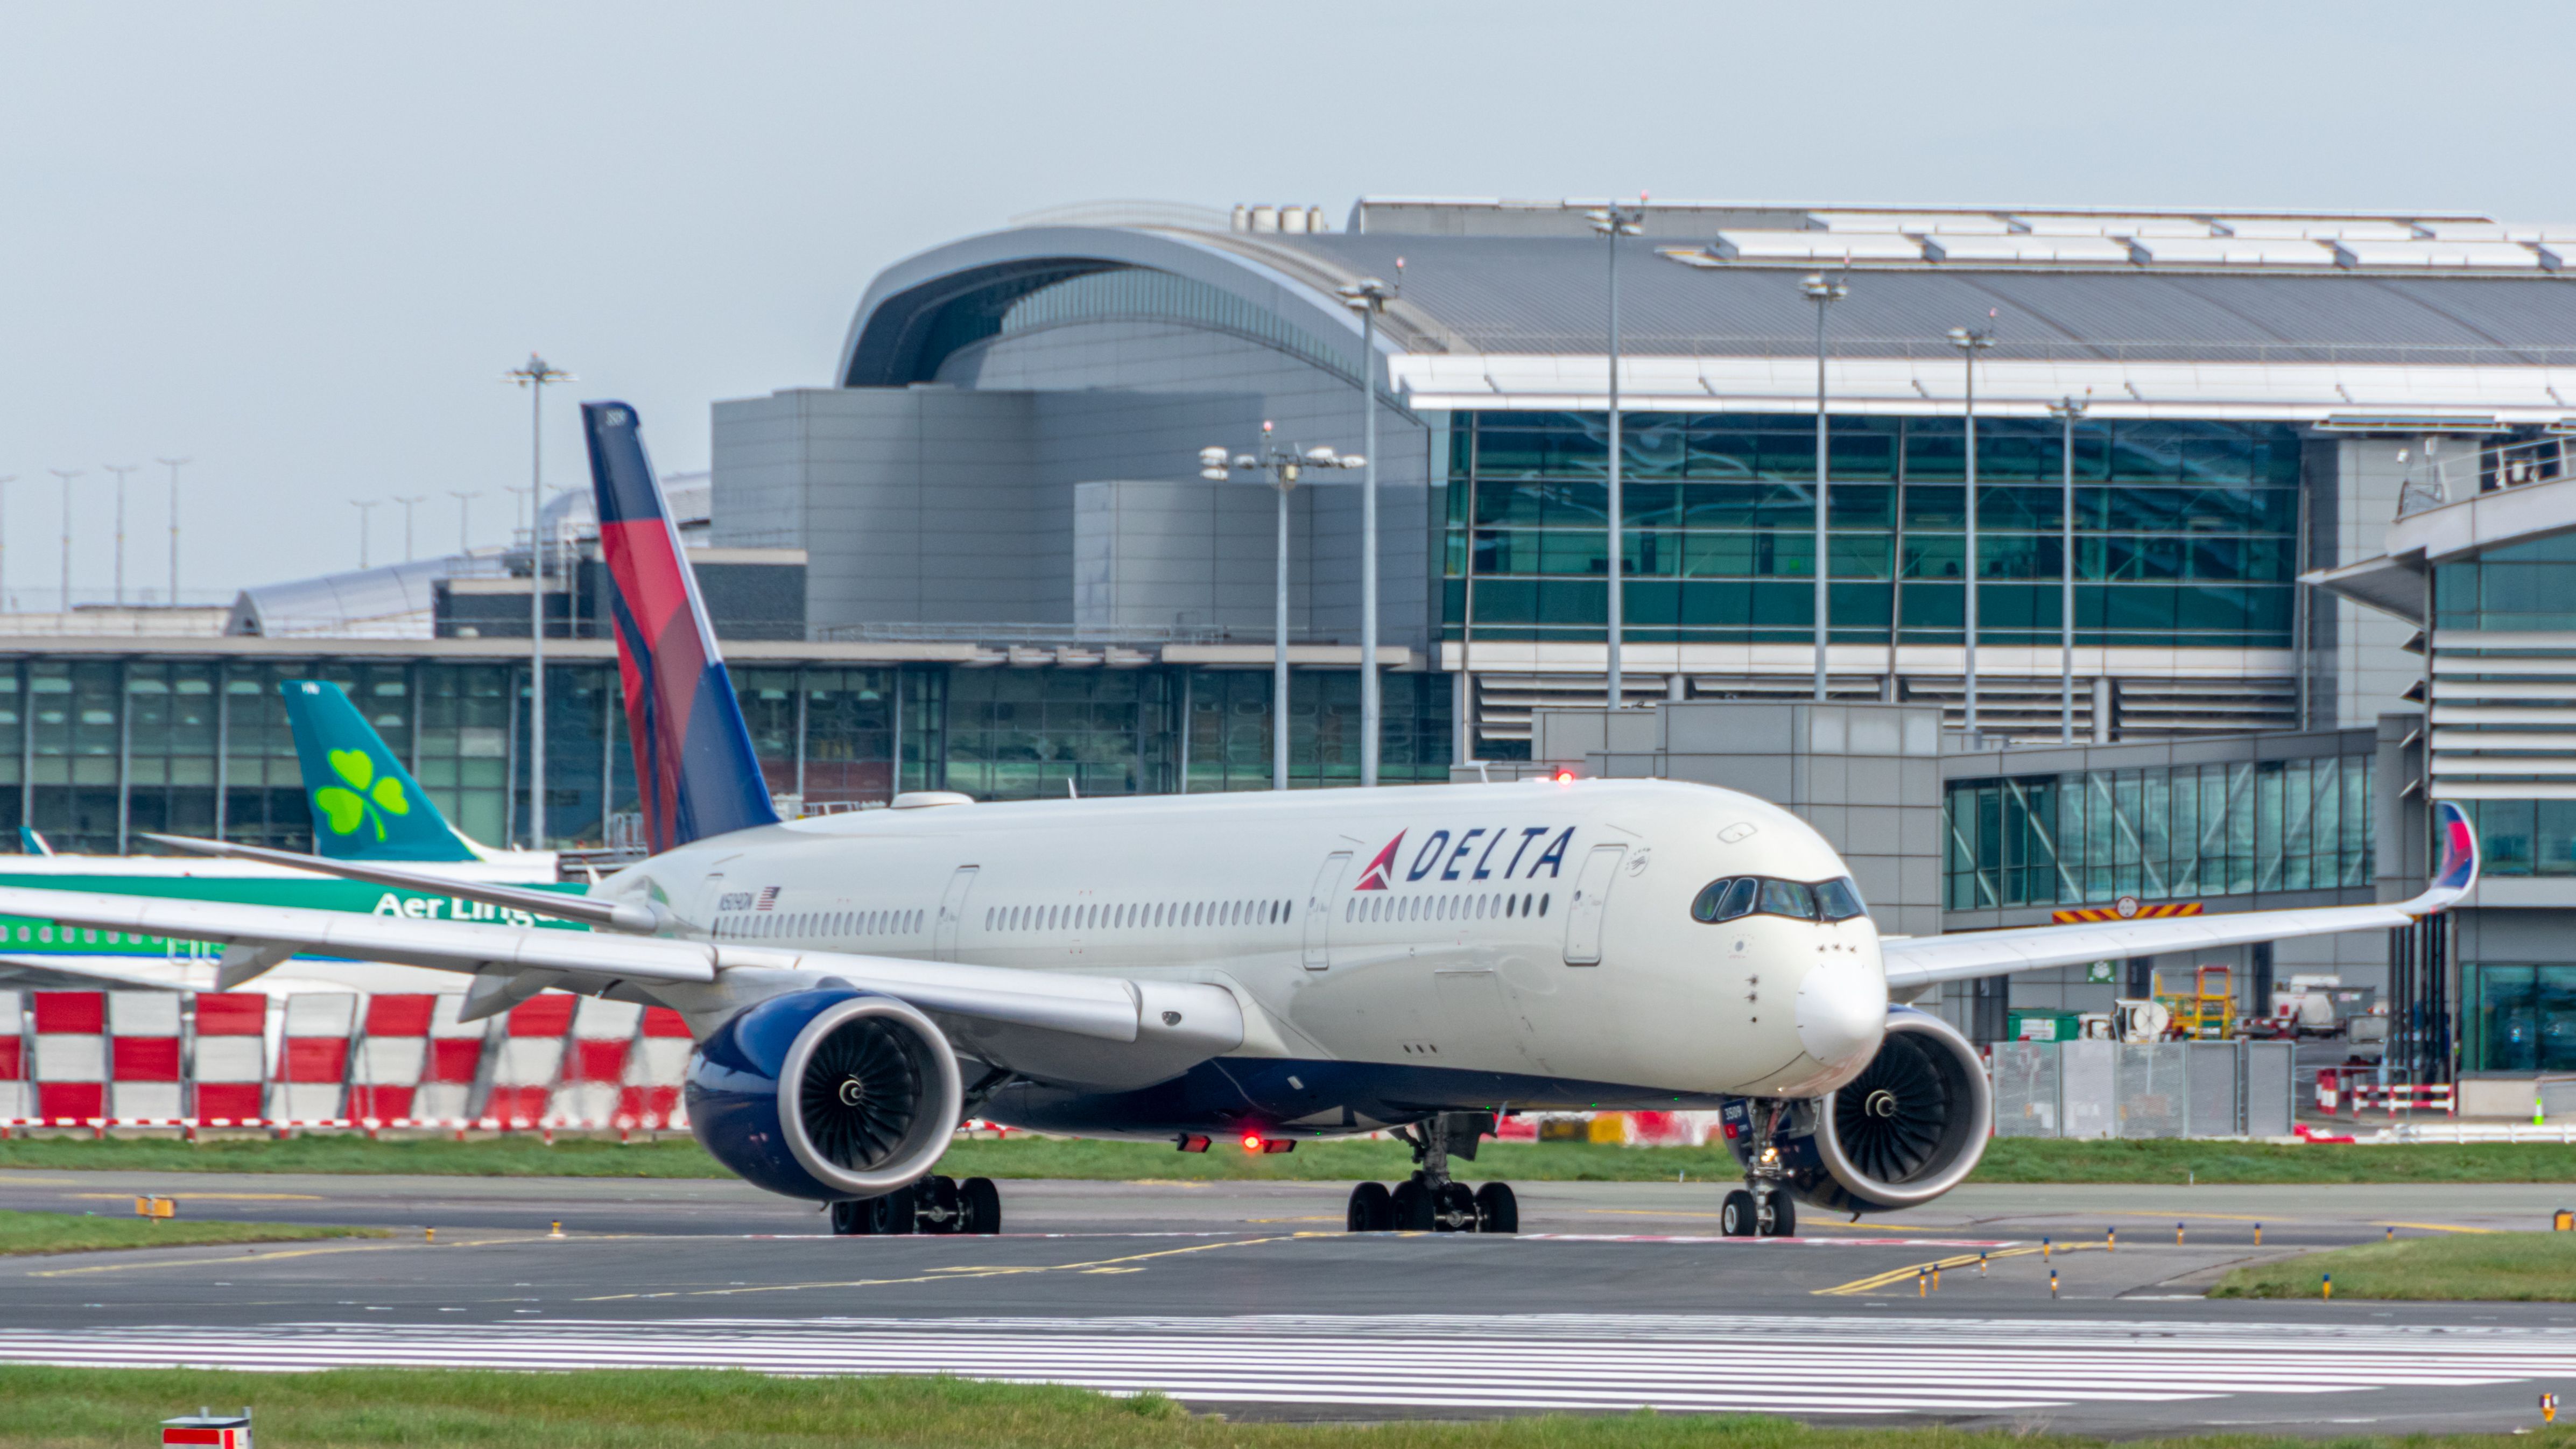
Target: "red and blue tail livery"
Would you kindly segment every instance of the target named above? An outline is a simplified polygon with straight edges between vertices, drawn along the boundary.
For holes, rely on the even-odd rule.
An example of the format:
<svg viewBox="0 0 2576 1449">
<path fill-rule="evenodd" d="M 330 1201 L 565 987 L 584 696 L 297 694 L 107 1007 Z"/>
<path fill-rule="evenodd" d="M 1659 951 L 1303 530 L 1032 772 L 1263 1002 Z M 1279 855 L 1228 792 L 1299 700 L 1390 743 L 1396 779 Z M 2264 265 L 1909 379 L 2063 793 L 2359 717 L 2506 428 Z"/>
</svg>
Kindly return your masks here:
<svg viewBox="0 0 2576 1449">
<path fill-rule="evenodd" d="M 584 403 L 583 420 L 596 493 L 602 551 L 613 585 L 612 610 L 646 839 L 656 854 L 694 840 L 778 821 L 715 638 L 656 476 L 648 463 L 635 410 L 620 401 Z"/>
<path fill-rule="evenodd" d="M 2440 801 L 2435 803 L 2436 819 L 2436 860 L 2430 884 L 2430 890 L 2463 893 L 2474 884 L 2478 873 L 2479 853 L 2474 826 L 2460 806 L 2450 801 Z"/>
</svg>

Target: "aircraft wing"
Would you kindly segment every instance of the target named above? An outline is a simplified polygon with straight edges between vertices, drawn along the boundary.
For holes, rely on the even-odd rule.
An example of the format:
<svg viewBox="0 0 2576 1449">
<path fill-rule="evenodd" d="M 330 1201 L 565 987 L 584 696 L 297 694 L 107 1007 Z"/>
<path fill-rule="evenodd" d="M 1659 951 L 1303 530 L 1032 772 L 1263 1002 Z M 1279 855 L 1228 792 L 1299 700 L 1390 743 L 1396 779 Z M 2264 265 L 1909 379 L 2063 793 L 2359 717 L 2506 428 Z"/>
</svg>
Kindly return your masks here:
<svg viewBox="0 0 2576 1449">
<path fill-rule="evenodd" d="M 2436 802 L 2440 849 L 2431 886 L 2423 894 L 2404 902 L 1963 932 L 1933 937 L 1887 939 L 1880 946 L 1890 987 L 1905 988 L 2046 967 L 2366 929 L 2402 927 L 2446 908 L 2473 887 L 2479 866 L 2475 833 L 2462 810 L 2449 802 Z"/>
<path fill-rule="evenodd" d="M 1007 1065 L 1054 1063 L 1064 1068 L 1047 1074 L 1085 1081 L 1129 1080 L 1152 1064 L 1151 1081 L 1242 1044 L 1244 1023 L 1242 1003 L 1218 986 L 655 937 L 97 893 L 0 888 L 0 914 L 154 938 L 225 944 L 220 980 L 228 990 L 300 952 L 472 974 L 468 1014 L 490 1015 L 549 987 L 595 993 L 626 985 L 668 1000 L 690 1015 L 727 1014 L 764 997 L 833 981 L 905 1000 L 956 1030 L 981 1057 Z"/>
</svg>

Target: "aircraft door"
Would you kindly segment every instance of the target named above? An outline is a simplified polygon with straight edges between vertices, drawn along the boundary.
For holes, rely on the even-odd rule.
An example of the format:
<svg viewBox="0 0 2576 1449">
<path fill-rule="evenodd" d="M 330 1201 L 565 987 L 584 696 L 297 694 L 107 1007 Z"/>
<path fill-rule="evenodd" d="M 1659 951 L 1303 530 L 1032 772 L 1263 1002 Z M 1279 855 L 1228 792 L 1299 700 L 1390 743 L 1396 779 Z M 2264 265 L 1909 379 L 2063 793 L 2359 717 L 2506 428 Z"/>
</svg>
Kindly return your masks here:
<svg viewBox="0 0 2576 1449">
<path fill-rule="evenodd" d="M 1305 911 L 1303 950 L 1304 967 L 1309 970 L 1325 970 L 1329 964 L 1329 927 L 1336 900 L 1340 898 L 1342 881 L 1352 858 L 1351 851 L 1340 851 L 1328 856 L 1317 876 Z"/>
<path fill-rule="evenodd" d="M 949 882 L 935 922 L 933 955 L 936 960 L 951 961 L 957 959 L 957 944 L 961 922 L 965 917 L 969 897 L 979 871 L 979 866 L 969 865 L 958 868 Z"/>
<path fill-rule="evenodd" d="M 1605 904 L 1626 848 L 1622 844 L 1595 845 L 1584 859 L 1568 910 L 1564 960 L 1567 965 L 1594 965 L 1600 963 Z"/>
</svg>

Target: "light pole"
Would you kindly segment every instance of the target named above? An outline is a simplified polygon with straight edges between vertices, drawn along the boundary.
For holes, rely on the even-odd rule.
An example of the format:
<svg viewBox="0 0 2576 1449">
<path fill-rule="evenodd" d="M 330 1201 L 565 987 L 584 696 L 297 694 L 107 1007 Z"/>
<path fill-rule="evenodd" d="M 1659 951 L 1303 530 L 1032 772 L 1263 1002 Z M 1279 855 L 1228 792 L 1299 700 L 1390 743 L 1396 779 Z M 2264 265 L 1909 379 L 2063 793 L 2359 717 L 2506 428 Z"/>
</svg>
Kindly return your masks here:
<svg viewBox="0 0 2576 1449">
<path fill-rule="evenodd" d="M 370 566 L 371 510 L 381 504 L 381 500 L 351 500 L 352 506 L 358 510 L 361 519 L 359 537 L 359 567 L 362 571 Z"/>
<path fill-rule="evenodd" d="M 479 491 L 465 492 L 450 490 L 448 495 L 459 501 L 459 554 L 470 552 L 470 502 L 481 495 Z"/>
<path fill-rule="evenodd" d="M 1377 505 L 1378 493 L 1375 327 L 1377 317 L 1400 292 L 1402 258 L 1396 260 L 1398 280 L 1394 286 L 1371 276 L 1338 289 L 1340 297 L 1361 316 L 1363 331 L 1361 386 L 1363 401 L 1362 453 L 1366 461 L 1362 502 L 1361 712 L 1362 716 L 1361 783 L 1365 789 L 1379 784 L 1382 705 L 1378 657 L 1379 554 Z"/>
<path fill-rule="evenodd" d="M 11 612 L 5 585 L 6 545 L 6 484 L 16 481 L 18 475 L 0 475 L 0 612 Z"/>
<path fill-rule="evenodd" d="M 541 515 L 544 496 L 542 476 L 542 396 L 547 384 L 573 379 L 571 374 L 554 368 L 533 352 L 526 363 L 505 376 L 531 393 L 531 465 L 529 542 L 531 575 L 531 673 L 529 829 L 530 849 L 545 849 L 546 726 L 544 641 L 546 636 L 544 558 Z"/>
<path fill-rule="evenodd" d="M 139 469 L 141 465 L 121 465 L 103 464 L 101 468 L 115 475 L 114 554 L 113 565 L 113 601 L 120 609 L 125 601 L 126 485 L 127 476 Z"/>
<path fill-rule="evenodd" d="M 1965 366 L 1965 557 L 1963 565 L 1964 589 L 1964 729 L 1972 741 L 1978 730 L 1977 716 L 1978 558 L 1977 439 L 1974 400 L 1975 365 L 1977 354 L 1994 346 L 1993 330 L 1954 327 L 1946 334 L 1952 345 L 1960 350 Z"/>
<path fill-rule="evenodd" d="M 62 498 L 61 558 L 61 611 L 67 615 L 71 610 L 71 550 L 72 480 L 83 475 L 85 470 L 49 469 L 61 482 Z"/>
<path fill-rule="evenodd" d="M 1289 495 L 1306 467 L 1360 469 L 1368 462 L 1362 454 L 1337 454 L 1326 445 L 1305 449 L 1278 446 L 1272 439 L 1273 423 L 1264 421 L 1259 453 L 1230 455 L 1224 447 L 1214 444 L 1199 451 L 1202 479 L 1224 481 L 1230 470 L 1266 473 L 1277 497 L 1273 700 L 1274 790 L 1289 789 L 1289 731 L 1290 679 L 1288 645 L 1289 615 Z"/>
<path fill-rule="evenodd" d="M 2075 423 L 2086 413 L 2087 403 L 2070 395 L 2048 409 L 2062 423 L 2061 599 L 2061 743 L 2072 744 L 2074 736 L 2074 674 L 2072 660 L 2075 643 L 2075 506 L 2073 452 Z"/>
<path fill-rule="evenodd" d="M 1642 207 L 1613 204 L 1586 213 L 1593 230 L 1608 241 L 1608 464 L 1606 498 L 1608 543 L 1606 632 L 1608 708 L 1623 707 L 1624 602 L 1623 597 L 1624 545 L 1622 485 L 1623 449 L 1620 401 L 1621 333 L 1617 261 L 1619 237 L 1638 235 L 1642 229 Z M 1472 531 L 1470 564 L 1472 570 Z"/>
<path fill-rule="evenodd" d="M 416 505 L 426 500 L 426 495 L 396 496 L 391 500 L 402 508 L 404 521 L 404 562 L 412 562 L 415 556 L 414 539 L 414 512 Z"/>
<path fill-rule="evenodd" d="M 1820 704 L 1827 700 L 1830 627 L 1828 530 L 1829 426 L 1827 407 L 1827 316 L 1830 305 L 1848 294 L 1847 284 L 1816 273 L 1802 279 L 1801 290 L 1816 306 L 1817 370 L 1814 574 L 1814 668 L 1813 699 Z"/>
<path fill-rule="evenodd" d="M 156 458 L 156 462 L 169 468 L 169 556 L 168 599 L 172 607 L 177 607 L 179 587 L 179 467 L 193 460 L 186 457 L 174 458 Z"/>
</svg>

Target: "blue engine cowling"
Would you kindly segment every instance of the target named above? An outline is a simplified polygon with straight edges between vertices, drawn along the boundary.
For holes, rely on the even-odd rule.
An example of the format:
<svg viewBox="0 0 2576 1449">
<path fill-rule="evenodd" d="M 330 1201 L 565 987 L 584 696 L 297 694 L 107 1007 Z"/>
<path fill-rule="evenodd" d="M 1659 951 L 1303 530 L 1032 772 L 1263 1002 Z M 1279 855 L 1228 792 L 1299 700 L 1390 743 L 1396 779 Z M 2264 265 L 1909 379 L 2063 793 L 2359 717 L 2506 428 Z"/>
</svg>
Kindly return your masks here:
<svg viewBox="0 0 2576 1449">
<path fill-rule="evenodd" d="M 753 1184 L 779 1194 L 829 1201 L 878 1197 L 925 1175 L 944 1153 L 962 1113 L 962 1079 L 945 1035 L 923 1013 L 896 998 L 844 988 L 822 988 L 775 997 L 737 1013 L 701 1042 L 692 1056 L 684 1090 L 694 1135 L 712 1156 Z"/>
<path fill-rule="evenodd" d="M 1815 1100 L 1792 1104 L 1788 1120 L 1772 1140 L 1795 1194 L 1812 1205 L 1832 1211 L 1883 1212 L 1919 1206 L 1954 1188 L 1975 1169 L 1992 1128 L 1991 1095 L 1982 1060 L 1973 1045 L 1941 1018 L 1907 1006 L 1889 1011 L 1885 1038 L 1878 1052 L 1855 1079 Z M 1741 1161 L 1749 1162 L 1755 1143 L 1755 1111 L 1763 1105 L 1735 1098 L 1721 1110 L 1725 1136 Z"/>
</svg>

